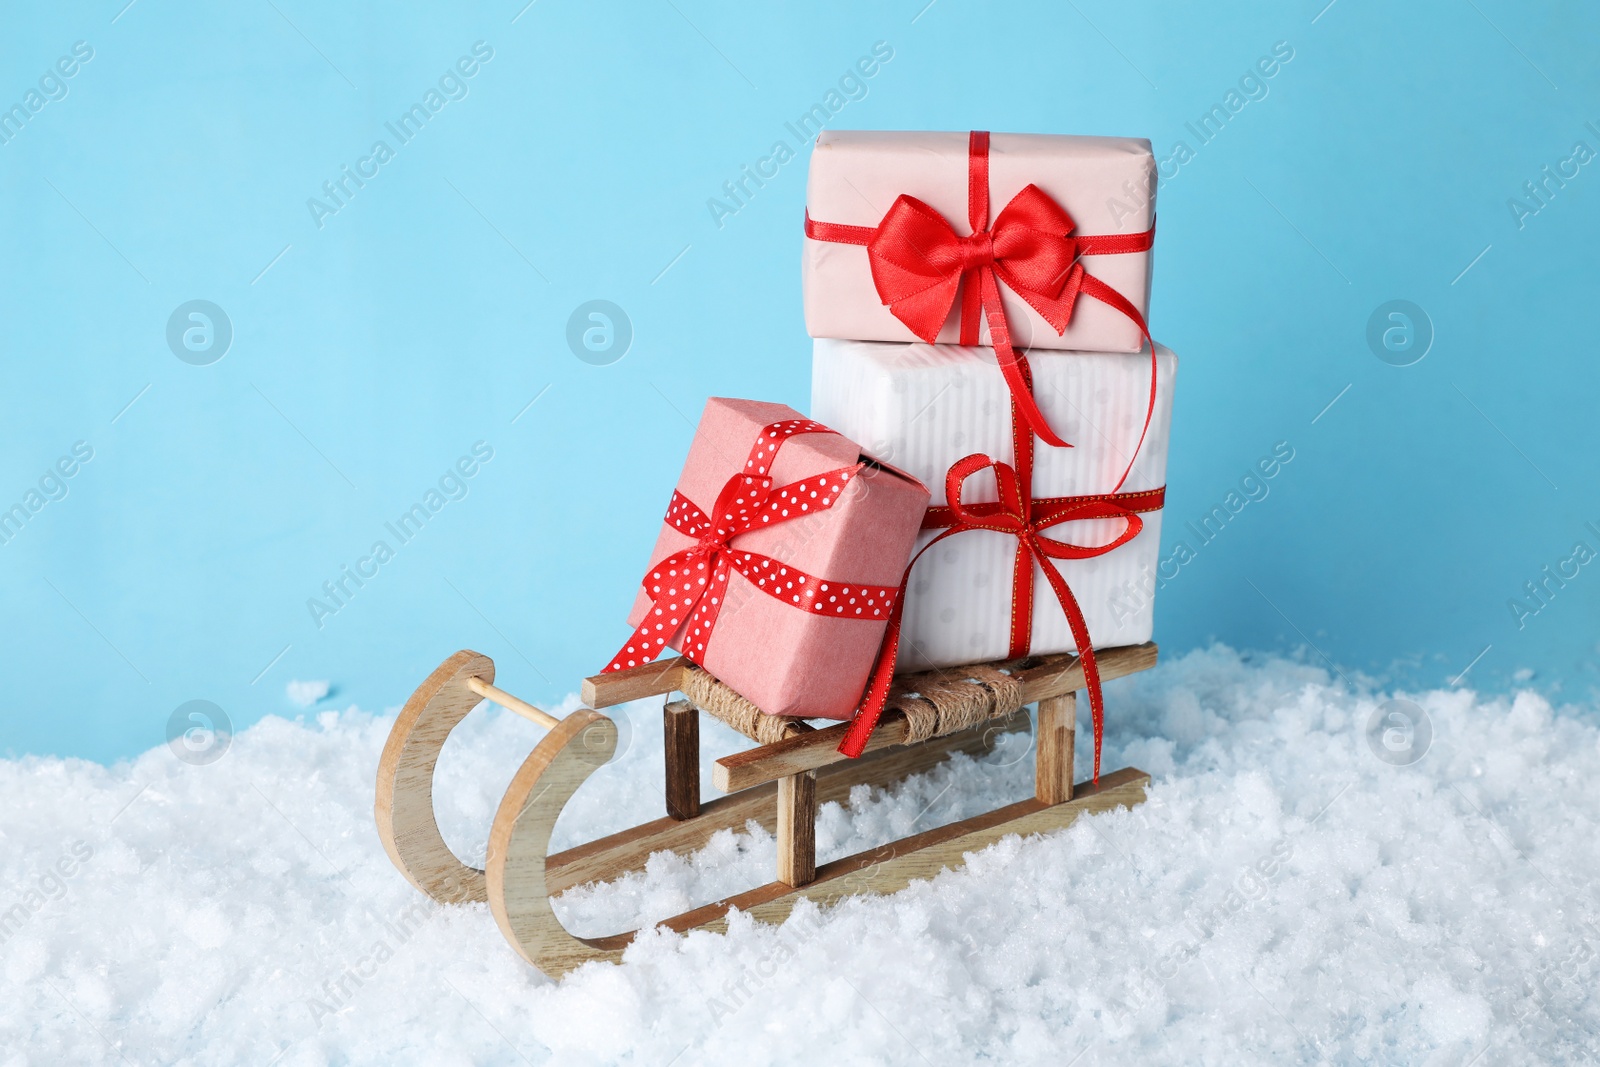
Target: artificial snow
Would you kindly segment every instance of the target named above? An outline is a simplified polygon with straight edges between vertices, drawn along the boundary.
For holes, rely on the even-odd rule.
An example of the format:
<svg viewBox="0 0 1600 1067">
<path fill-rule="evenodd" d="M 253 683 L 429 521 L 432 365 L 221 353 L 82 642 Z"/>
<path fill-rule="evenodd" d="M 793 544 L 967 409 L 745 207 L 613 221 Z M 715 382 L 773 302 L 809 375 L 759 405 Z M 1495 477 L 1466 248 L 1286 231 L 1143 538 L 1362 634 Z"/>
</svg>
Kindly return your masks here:
<svg viewBox="0 0 1600 1067">
<path fill-rule="evenodd" d="M 290 680 L 286 686 L 286 697 L 295 705 L 302 708 L 308 708 L 325 698 L 330 690 L 330 683 L 326 680 Z"/>
<path fill-rule="evenodd" d="M 1489 698 L 1462 688 L 1414 694 L 1356 690 L 1315 666 L 1212 648 L 1109 686 L 1105 766 L 1138 765 L 1156 778 L 1144 806 L 1095 816 L 1042 839 L 1007 838 L 954 871 L 891 896 L 799 909 L 776 928 L 735 916 L 727 934 L 647 932 L 618 964 L 589 964 L 557 984 L 525 965 L 503 940 L 486 906 L 436 907 L 407 885 L 382 852 L 371 820 L 375 767 L 394 715 L 326 711 L 307 723 L 270 717 L 235 736 L 222 759 L 191 765 L 164 746 L 117 767 L 33 757 L 0 762 L 0 1064 L 808 1064 L 1481 1064 L 1582 1062 L 1600 1055 L 1594 881 L 1600 870 L 1600 731 L 1595 708 L 1555 708 L 1533 692 Z M 1032 754 L 1015 744 L 977 760 L 961 757 L 891 790 L 863 788 L 819 813 L 818 842 L 824 861 L 1029 795 Z M 577 933 L 615 933 L 771 879 L 775 842 L 760 831 L 721 834 L 698 855 L 653 857 L 643 872 L 565 894 L 556 909 Z M 443 833 L 464 858 L 477 862 L 502 788 L 541 732 L 520 718 L 486 708 L 469 717 L 444 750 L 436 779 Z M 661 814 L 660 700 L 618 708 L 622 754 L 581 789 L 557 826 L 557 850 Z M 707 722 L 707 760 L 742 742 Z M 1080 772 L 1091 749 L 1085 727 L 1078 739 Z"/>
</svg>

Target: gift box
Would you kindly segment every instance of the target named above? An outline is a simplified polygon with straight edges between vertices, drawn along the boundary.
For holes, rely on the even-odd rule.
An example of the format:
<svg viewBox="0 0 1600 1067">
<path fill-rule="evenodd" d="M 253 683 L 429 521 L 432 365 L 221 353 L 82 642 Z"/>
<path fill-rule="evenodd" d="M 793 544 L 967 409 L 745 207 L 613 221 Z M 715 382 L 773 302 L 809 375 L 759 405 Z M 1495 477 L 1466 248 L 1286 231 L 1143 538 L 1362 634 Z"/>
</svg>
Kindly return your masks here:
<svg viewBox="0 0 1600 1067">
<path fill-rule="evenodd" d="M 1032 461 L 1031 493 L 1035 516 L 1101 514 L 1107 517 L 1071 519 L 1039 530 L 1042 536 L 1087 549 L 1112 543 L 1132 526 L 1121 511 L 1136 514 L 1139 529 L 1126 543 L 1091 558 L 1051 559 L 1075 599 L 1094 648 L 1135 644 L 1151 639 L 1153 610 L 1148 578 L 1158 565 L 1161 514 L 1176 356 L 1163 346 L 1155 346 L 1154 407 L 1150 411 L 1151 357 L 1103 353 L 1027 353 L 1035 399 L 1046 417 L 1074 448 L 1035 447 L 1022 430 Z M 946 473 L 956 461 L 976 453 L 1016 468 L 1018 461 L 1010 393 L 990 348 L 817 339 L 814 343 L 812 414 L 930 486 L 935 513 L 947 504 Z M 1019 545 L 1015 533 L 968 528 L 935 544 L 912 569 L 903 615 L 900 671 L 1007 658 L 1013 651 L 1014 568 Z M 1038 563 L 1034 563 L 1029 653 L 1072 651 L 1077 647 L 1067 615 Z M 979 473 L 967 480 L 963 499 L 969 503 L 999 504 L 997 476 Z M 940 535 L 942 527 L 922 531 L 918 550 Z"/>
<path fill-rule="evenodd" d="M 803 266 L 804 307 L 808 333 L 818 338 L 997 345 L 992 314 L 979 308 L 980 268 L 987 257 L 1013 345 L 1033 349 L 1138 352 L 1145 343 L 1157 172 L 1149 141 L 1142 139 L 1054 135 L 824 130 L 816 141 L 810 164 Z M 971 303 L 956 307 L 957 282 Z"/>
<path fill-rule="evenodd" d="M 649 661 L 668 648 L 681 652 L 768 714 L 844 719 L 852 716 L 867 684 L 930 493 L 916 478 L 867 455 L 852 441 L 783 405 L 717 397 L 707 402 L 629 619 L 635 635 L 606 669 L 621 669 Z"/>
</svg>

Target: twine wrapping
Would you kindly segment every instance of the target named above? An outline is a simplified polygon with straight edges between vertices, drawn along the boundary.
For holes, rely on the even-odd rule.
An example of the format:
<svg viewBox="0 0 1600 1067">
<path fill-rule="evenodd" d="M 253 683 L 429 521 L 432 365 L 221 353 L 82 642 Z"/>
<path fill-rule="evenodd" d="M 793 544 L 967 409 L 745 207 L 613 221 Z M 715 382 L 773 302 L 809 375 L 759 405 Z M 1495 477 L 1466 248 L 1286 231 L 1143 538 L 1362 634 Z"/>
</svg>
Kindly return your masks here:
<svg viewBox="0 0 1600 1067">
<path fill-rule="evenodd" d="M 702 669 L 685 670 L 679 689 L 692 704 L 759 744 L 769 744 L 810 728 L 808 724 L 794 718 L 766 714 L 752 703 Z"/>
</svg>

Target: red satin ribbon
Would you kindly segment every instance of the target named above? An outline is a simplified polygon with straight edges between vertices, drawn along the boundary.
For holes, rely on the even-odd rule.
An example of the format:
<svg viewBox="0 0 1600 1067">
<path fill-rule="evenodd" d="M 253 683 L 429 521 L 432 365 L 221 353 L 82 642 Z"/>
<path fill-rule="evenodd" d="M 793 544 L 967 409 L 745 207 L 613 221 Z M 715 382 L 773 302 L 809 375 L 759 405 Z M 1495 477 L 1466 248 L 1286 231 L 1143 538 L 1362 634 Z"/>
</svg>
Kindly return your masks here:
<svg viewBox="0 0 1600 1067">
<path fill-rule="evenodd" d="M 635 632 L 604 670 L 613 671 L 652 661 L 683 628 L 682 655 L 701 664 L 722 606 L 731 572 L 738 571 L 757 589 L 787 604 L 825 616 L 866 621 L 887 619 L 898 605 L 900 588 L 838 582 L 816 577 L 761 554 L 734 548 L 730 542 L 739 535 L 830 509 L 865 464 L 860 463 L 812 476 L 774 489 L 769 471 L 780 447 L 795 434 L 835 432 L 812 420 L 790 420 L 769 425 L 760 432 L 743 471 L 728 479 L 709 516 L 675 489 L 665 521 L 697 543 L 657 562 L 641 583 L 653 605 Z"/>
<path fill-rule="evenodd" d="M 946 474 L 946 505 L 929 508 L 921 528 L 944 530 L 915 554 L 902 578 L 902 592 L 920 556 L 945 538 L 970 530 L 992 530 L 1017 537 L 1008 658 L 1026 657 L 1031 641 L 1035 562 L 1044 573 L 1068 621 L 1084 671 L 1094 728 L 1094 779 L 1098 782 L 1103 734 L 1103 700 L 1100 677 L 1086 621 L 1074 595 L 1052 560 L 1093 558 L 1110 552 L 1138 536 L 1144 524 L 1138 513 L 1156 511 L 1164 505 L 1164 489 L 1041 499 L 1032 499 L 1033 437 L 1018 416 L 1018 404 L 1012 403 L 1015 467 L 981 454 L 968 455 L 953 465 Z M 865 698 L 837 751 L 849 757 L 859 756 L 882 715 L 897 661 L 904 596 L 894 603 L 883 647 Z M 1123 518 L 1127 524 L 1121 534 L 1104 545 L 1081 546 L 1044 536 L 1043 531 L 1060 523 L 1091 518 Z M 968 504 L 961 501 L 965 481 L 983 469 L 994 470 L 1000 499 L 996 502 Z M 1019 358 L 1019 373 L 1031 391 L 1031 375 L 1025 358 Z"/>
<path fill-rule="evenodd" d="M 969 136 L 969 237 L 959 237 L 946 219 L 926 203 L 906 195 L 898 196 L 876 228 L 819 222 L 806 215 L 805 232 L 809 239 L 866 246 L 875 287 L 883 304 L 919 338 L 933 344 L 961 292 L 960 344 L 978 345 L 980 317 L 988 321 L 991 342 L 1018 411 L 1042 440 L 1055 447 L 1071 447 L 1047 424 L 1022 373 L 999 292 L 1001 281 L 1036 310 L 1060 334 L 1065 332 L 1079 295 L 1096 299 L 1117 310 L 1137 326 L 1151 352 L 1151 382 L 1141 446 L 1153 415 L 1156 393 L 1155 349 L 1142 313 L 1120 293 L 1085 271 L 1081 256 L 1142 252 L 1152 248 L 1154 229 L 1130 235 L 1072 235 L 1076 223 L 1060 205 L 1031 183 L 1008 203 L 989 226 L 989 133 L 975 130 Z M 1119 488 L 1131 472 L 1132 460 L 1115 488 Z"/>
</svg>

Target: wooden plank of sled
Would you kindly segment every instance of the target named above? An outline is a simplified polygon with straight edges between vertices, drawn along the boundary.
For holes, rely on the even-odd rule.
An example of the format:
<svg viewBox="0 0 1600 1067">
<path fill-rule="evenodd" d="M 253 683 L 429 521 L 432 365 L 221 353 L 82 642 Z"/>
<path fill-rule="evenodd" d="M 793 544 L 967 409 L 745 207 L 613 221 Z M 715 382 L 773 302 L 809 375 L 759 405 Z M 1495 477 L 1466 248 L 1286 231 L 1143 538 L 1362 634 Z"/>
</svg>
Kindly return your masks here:
<svg viewBox="0 0 1600 1067">
<path fill-rule="evenodd" d="M 665 806 L 669 818 L 679 821 L 695 818 L 700 812 L 700 753 L 698 709 L 687 700 L 667 701 L 663 708 L 665 781 Z"/>
<path fill-rule="evenodd" d="M 814 770 L 781 778 L 777 784 L 777 881 L 794 887 L 803 886 L 813 880 L 816 874 L 815 825 L 817 803 L 816 796 L 817 774 Z"/>
<path fill-rule="evenodd" d="M 1045 804 L 1056 804 L 1072 799 L 1075 746 L 1076 711 L 1076 692 L 1039 700 L 1035 750 L 1036 799 Z"/>
<path fill-rule="evenodd" d="M 699 816 L 691 820 L 659 819 L 549 856 L 546 863 L 547 891 L 557 895 L 581 884 L 613 880 L 630 871 L 642 869 L 651 853 L 666 851 L 684 855 L 704 848 L 715 833 L 725 829 L 741 829 L 752 820 L 771 833 L 777 833 L 776 783 L 769 784 L 702 803 Z M 916 746 L 883 751 L 819 770 L 815 803 L 846 802 L 853 786 L 864 783 L 886 785 L 929 769 L 957 752 L 975 755 L 1015 743 L 1021 751 L 1031 724 L 1026 709 Z"/>
<path fill-rule="evenodd" d="M 638 666 L 592 676 L 584 679 L 581 686 L 581 698 L 584 704 L 595 709 L 608 707 L 634 700 L 669 693 L 677 689 L 681 671 L 690 666 L 689 661 L 682 656 L 671 659 L 649 662 Z"/>
<path fill-rule="evenodd" d="M 535 748 L 517 771 L 497 810 L 489 836 L 485 882 L 491 912 L 506 939 L 531 962 L 552 974 L 560 974 L 590 959 L 617 960 L 632 936 L 627 934 L 598 938 L 577 938 L 567 932 L 550 907 L 546 854 L 555 820 L 576 789 L 614 754 L 618 736 L 614 721 L 592 709 L 580 708 L 561 721 Z"/>
<path fill-rule="evenodd" d="M 966 853 L 978 851 L 1013 833 L 1023 836 L 1054 831 L 1070 825 L 1080 816 L 1142 804 L 1150 776 L 1133 767 L 1104 773 L 1099 783 L 1079 782 L 1071 802 L 1051 806 L 1029 799 L 820 866 L 815 881 L 798 890 L 776 882 L 724 899 L 664 921 L 660 924 L 681 933 L 693 929 L 724 932 L 728 910 L 736 907 L 762 922 L 777 923 L 786 918 L 801 898 L 825 905 L 855 895 L 894 893 L 916 880 L 930 879 L 945 869 L 960 869 Z"/>
<path fill-rule="evenodd" d="M 438 756 L 450 732 L 483 698 L 468 685 L 475 680 L 492 683 L 496 672 L 491 658 L 471 650 L 460 650 L 432 672 L 406 702 L 391 731 L 380 760 L 375 791 L 375 815 L 380 840 L 394 864 L 411 883 L 438 902 L 457 903 L 485 900 L 487 891 L 484 872 L 461 862 L 444 842 L 434 814 L 432 782 Z"/>
<path fill-rule="evenodd" d="M 789 738 L 717 760 L 712 780 L 720 791 L 731 793 L 800 772 L 818 768 L 847 759 L 836 750 L 849 726 L 845 722 L 801 736 Z M 1023 705 L 1082 689 L 1085 684 L 1082 665 L 1076 656 L 1053 657 L 1018 674 L 1023 686 Z M 1097 651 L 1096 656 L 1102 681 L 1126 676 L 1155 666 L 1158 650 L 1154 642 Z M 866 753 L 904 744 L 910 727 L 902 715 L 886 715 L 866 745 Z M 952 668 L 950 674 L 959 677 L 959 668 Z"/>
</svg>

